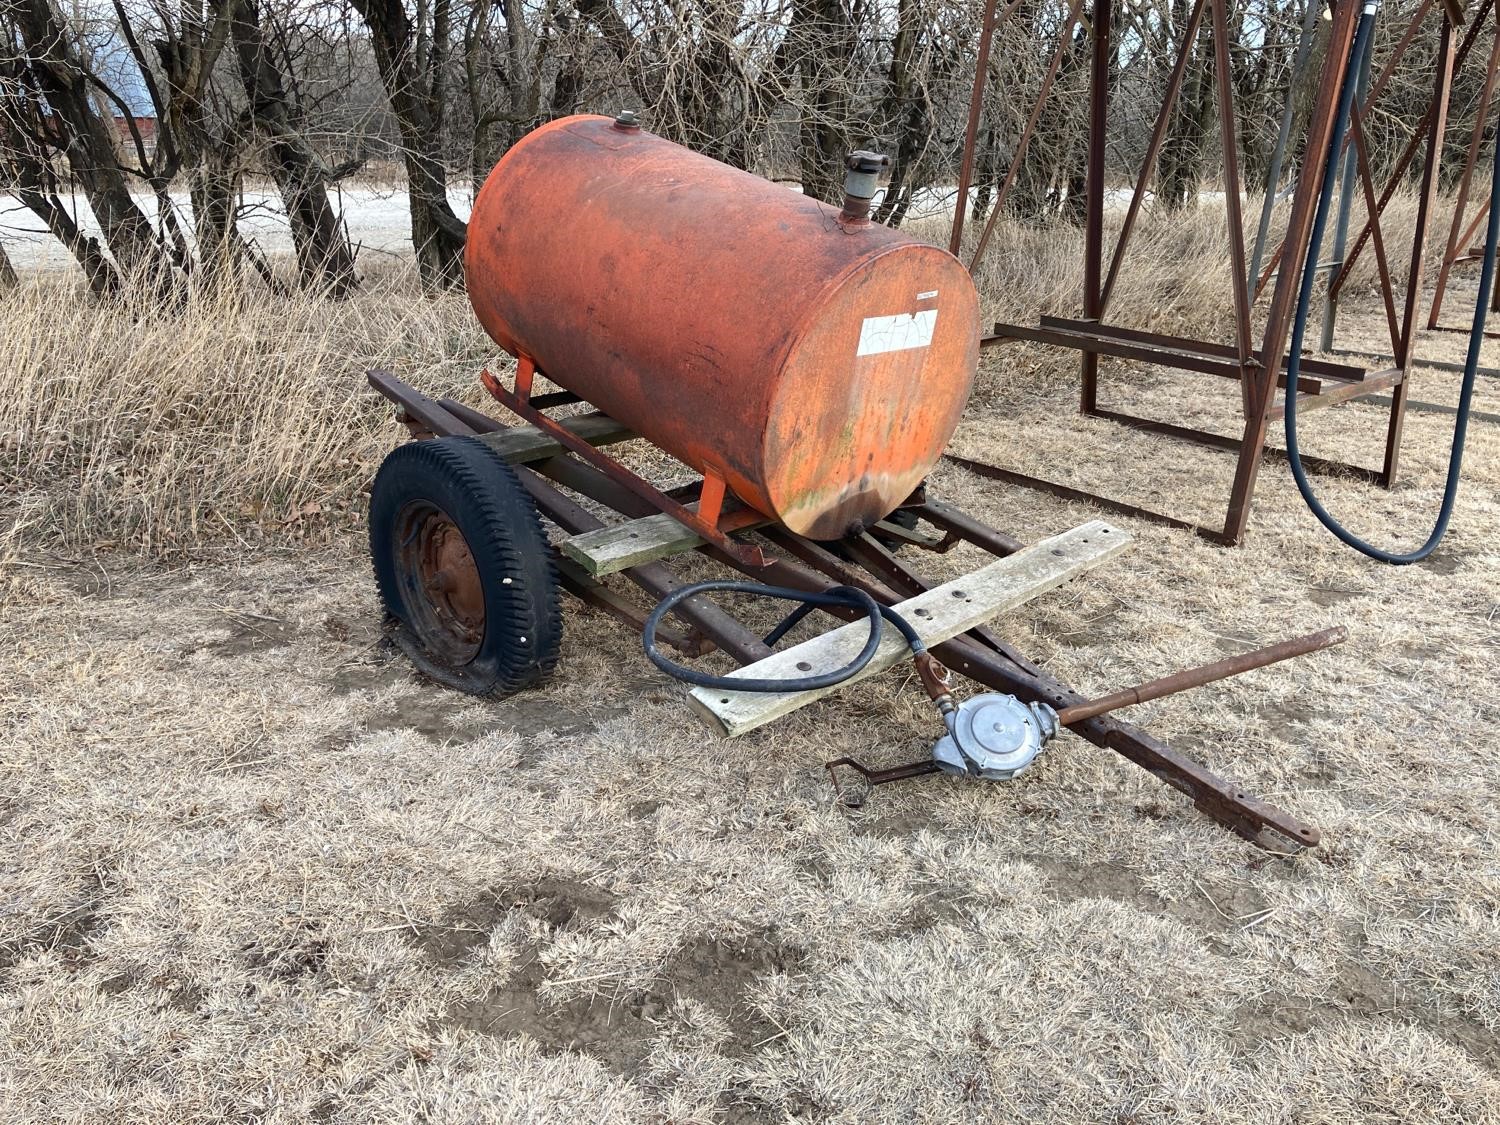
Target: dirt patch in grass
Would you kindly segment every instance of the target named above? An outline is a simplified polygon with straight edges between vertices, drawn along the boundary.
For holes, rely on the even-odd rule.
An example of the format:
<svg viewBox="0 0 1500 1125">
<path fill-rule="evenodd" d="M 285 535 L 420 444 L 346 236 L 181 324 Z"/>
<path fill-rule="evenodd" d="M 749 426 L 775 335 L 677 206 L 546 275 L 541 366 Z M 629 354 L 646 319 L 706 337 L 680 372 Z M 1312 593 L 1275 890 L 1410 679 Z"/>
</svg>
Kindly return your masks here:
<svg viewBox="0 0 1500 1125">
<path fill-rule="evenodd" d="M 459 1004 L 439 1022 L 442 1026 L 462 1028 L 504 1037 L 525 1036 L 551 1052 L 581 1052 L 598 1059 L 616 1073 L 627 1076 L 637 1073 L 675 1007 L 685 1000 L 704 1007 L 724 1021 L 728 1034 L 720 1049 L 729 1057 L 746 1054 L 778 1033 L 774 1024 L 755 1015 L 745 1000 L 758 975 L 796 963 L 762 937 L 730 943 L 706 938 L 695 940 L 672 957 L 654 987 L 624 994 L 591 995 L 551 1004 L 540 998 L 549 976 L 540 960 L 531 956 L 505 984 L 493 988 L 477 1001 Z"/>
<path fill-rule="evenodd" d="M 1252 1048 L 1265 1041 L 1291 1038 L 1325 1028 L 1351 1018 L 1373 1022 L 1390 1021 L 1427 1029 L 1455 1048 L 1474 1058 L 1500 1060 L 1500 1033 L 1476 1020 L 1444 1011 L 1430 999 L 1356 963 L 1342 969 L 1330 1000 L 1315 1004 L 1273 992 L 1235 1010 L 1234 1040 Z"/>
</svg>

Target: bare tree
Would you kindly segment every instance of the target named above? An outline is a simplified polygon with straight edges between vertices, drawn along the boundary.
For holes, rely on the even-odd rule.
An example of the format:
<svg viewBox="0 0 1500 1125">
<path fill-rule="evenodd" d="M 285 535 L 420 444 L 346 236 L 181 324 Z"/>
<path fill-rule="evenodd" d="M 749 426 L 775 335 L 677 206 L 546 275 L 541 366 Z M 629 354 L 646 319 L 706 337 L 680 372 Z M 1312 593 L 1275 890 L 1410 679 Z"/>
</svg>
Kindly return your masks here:
<svg viewBox="0 0 1500 1125">
<path fill-rule="evenodd" d="M 117 267 L 130 279 L 142 281 L 161 293 L 173 288 L 177 274 L 172 255 L 130 193 L 126 176 L 117 159 L 112 122 L 98 113 L 92 94 L 103 85 L 83 64 L 73 36 L 49 0 L 0 0 L 0 22 L 9 42 L 19 42 L 26 49 L 21 63 L 47 107 L 47 126 L 55 129 L 73 175 L 83 190 Z"/>
<path fill-rule="evenodd" d="M 3 244 L 0 242 L 0 294 L 15 290 L 19 284 L 18 276 Z"/>
<path fill-rule="evenodd" d="M 93 294 L 103 297 L 119 291 L 120 275 L 98 239 L 85 234 L 59 196 L 53 146 L 57 135 L 42 107 L 41 98 L 21 57 L 11 55 L 0 59 L 0 165 L 15 197 L 44 223 L 49 231 L 63 244 L 80 264 Z"/>
<path fill-rule="evenodd" d="M 356 289 L 355 257 L 332 187 L 369 157 L 398 156 L 404 168 L 415 254 L 423 284 L 432 289 L 461 285 L 466 228 L 447 199 L 454 173 L 478 185 L 508 148 L 536 126 L 563 114 L 638 109 L 652 131 L 731 164 L 796 183 L 811 197 L 837 203 L 844 157 L 852 148 L 879 148 L 895 161 L 878 220 L 899 225 L 928 191 L 942 192 L 956 176 L 984 0 L 346 0 L 111 0 L 64 19 L 55 0 L 0 0 L 0 172 L 12 192 L 74 253 L 95 293 L 110 294 L 138 275 L 169 289 L 190 274 L 200 283 L 242 282 L 247 261 L 270 285 L 282 285 L 267 261 L 239 232 L 245 178 L 262 168 L 274 178 L 287 214 L 302 287 L 337 298 Z M 1207 23 L 1186 36 L 1192 0 L 1142 0 L 1112 6 L 1118 23 L 1106 69 L 1109 102 L 1108 175 L 1134 178 L 1173 63 L 1185 49 L 1185 81 L 1170 117 L 1152 191 L 1160 206 L 1193 207 L 1227 144 L 1238 146 L 1249 177 L 1263 175 L 1285 104 L 1302 119 L 1327 32 L 1320 26 L 1305 78 L 1292 82 L 1300 27 L 1315 25 L 1323 0 L 1224 0 L 1225 44 L 1215 44 Z M 1089 0 L 1001 0 L 1006 14 L 997 32 L 976 165 L 974 212 L 984 214 L 1015 161 L 1006 207 L 1029 221 L 1078 221 L 1084 205 L 1092 19 L 1099 6 Z M 1435 45 L 1418 36 L 1363 130 L 1377 176 L 1406 146 L 1429 96 Z M 124 41 L 157 115 L 155 145 L 142 135 L 118 79 L 103 71 L 110 39 Z M 1233 137 L 1224 137 L 1215 111 L 1217 47 L 1224 47 L 1237 102 Z M 1389 0 L 1374 46 L 1386 58 L 1422 0 Z M 1483 75 L 1473 66 L 1458 74 L 1450 124 L 1469 130 Z M 101 234 L 91 235 L 67 202 L 70 176 L 94 211 Z M 144 185 L 156 198 L 153 217 L 131 194 Z M 184 186 L 191 200 L 191 231 L 180 201 Z M 1032 105 L 1044 84 L 1051 94 L 1040 111 Z"/>
<path fill-rule="evenodd" d="M 453 0 L 417 0 L 416 20 L 408 14 L 403 0 L 351 0 L 371 33 L 377 65 L 401 134 L 411 213 L 412 239 L 421 280 L 430 289 L 463 284 L 463 254 L 467 225 L 456 216 L 447 197 L 447 171 L 440 153 L 449 83 L 448 67 L 452 33 Z"/>
<path fill-rule="evenodd" d="M 841 199 L 841 166 L 850 149 L 853 118 L 851 99 L 853 74 L 860 51 L 860 38 L 845 0 L 792 0 L 792 15 L 788 38 L 802 101 L 799 152 L 803 193 L 832 204 Z"/>
<path fill-rule="evenodd" d="M 1171 23 L 1162 34 L 1164 74 L 1170 70 L 1171 60 L 1179 51 L 1188 55 L 1183 83 L 1161 150 L 1156 178 L 1158 199 L 1165 208 L 1179 209 L 1196 200 L 1206 156 L 1207 141 L 1213 121 L 1215 107 L 1213 30 L 1207 21 L 1201 21 L 1191 39 L 1180 41 L 1178 30 L 1186 26 L 1190 4 L 1185 0 L 1171 0 Z"/>
<path fill-rule="evenodd" d="M 270 170 L 278 185 L 290 224 L 302 288 L 338 297 L 348 296 L 357 286 L 354 255 L 342 221 L 328 196 L 327 183 L 361 163 L 358 158 L 339 170 L 326 167 L 296 124 L 296 111 L 281 70 L 264 36 L 257 0 L 222 0 L 232 13 L 232 30 L 240 77 L 249 106 L 249 118 L 268 141 Z"/>
<path fill-rule="evenodd" d="M 221 8 L 206 9 L 200 0 L 184 3 L 175 22 L 163 13 L 138 28 L 119 0 L 113 0 L 119 28 L 157 115 L 154 151 L 149 151 L 131 121 L 136 165 L 156 196 L 159 221 L 172 242 L 178 266 L 186 271 L 201 265 L 201 279 L 213 285 L 232 281 L 239 256 L 234 203 L 234 166 L 238 145 L 234 133 L 217 123 L 208 103 L 209 80 L 227 39 L 228 18 Z M 181 232 L 170 191 L 172 183 L 183 170 L 189 172 L 197 258 Z M 160 82 L 145 47 L 145 35 L 150 35 Z"/>
</svg>

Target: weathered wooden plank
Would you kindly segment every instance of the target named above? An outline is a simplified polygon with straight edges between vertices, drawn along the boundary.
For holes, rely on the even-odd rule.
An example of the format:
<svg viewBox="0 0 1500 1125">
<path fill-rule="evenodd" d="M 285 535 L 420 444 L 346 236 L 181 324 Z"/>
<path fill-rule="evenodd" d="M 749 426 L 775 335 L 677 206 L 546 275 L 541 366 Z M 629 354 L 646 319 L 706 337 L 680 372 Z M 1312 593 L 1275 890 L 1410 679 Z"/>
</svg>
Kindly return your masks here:
<svg viewBox="0 0 1500 1125">
<path fill-rule="evenodd" d="M 657 514 L 570 537 L 559 544 L 561 551 L 593 575 L 602 576 L 697 549 L 705 541 L 689 528 L 667 514 Z M 767 521 L 757 513 L 742 509 L 728 515 L 720 524 L 727 531 L 762 525 Z"/>
<path fill-rule="evenodd" d="M 480 435 L 480 439 L 512 464 L 534 462 L 556 456 L 564 452 L 561 443 L 527 423 Z M 558 420 L 563 427 L 594 446 L 603 446 L 631 439 L 636 435 L 622 424 L 601 413 L 596 412 Z"/>
<path fill-rule="evenodd" d="M 595 576 L 605 575 L 695 549 L 704 542 L 698 535 L 668 514 L 656 514 L 564 539 L 559 546 L 564 554 Z"/>
<path fill-rule="evenodd" d="M 911 623 L 929 646 L 945 641 L 1019 606 L 1120 553 L 1131 542 L 1128 534 L 1103 521 L 1091 521 L 898 604 L 895 609 Z M 782 693 L 737 692 L 699 687 L 690 692 L 690 704 L 701 717 L 727 737 L 741 735 L 838 689 Z M 868 625 L 861 621 L 842 626 L 747 666 L 729 675 L 759 678 L 788 679 L 843 666 L 860 651 L 868 634 Z M 908 659 L 910 649 L 898 631 L 887 626 L 877 654 L 861 672 L 846 683 L 853 683 Z"/>
</svg>

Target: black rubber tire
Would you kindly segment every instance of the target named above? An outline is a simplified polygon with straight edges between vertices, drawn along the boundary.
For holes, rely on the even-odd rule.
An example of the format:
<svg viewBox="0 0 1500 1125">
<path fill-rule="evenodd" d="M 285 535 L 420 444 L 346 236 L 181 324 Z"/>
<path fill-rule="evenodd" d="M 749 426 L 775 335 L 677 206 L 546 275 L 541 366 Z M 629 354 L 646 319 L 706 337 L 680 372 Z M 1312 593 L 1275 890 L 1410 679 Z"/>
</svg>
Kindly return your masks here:
<svg viewBox="0 0 1500 1125">
<path fill-rule="evenodd" d="M 557 661 L 562 635 L 560 600 L 553 556 L 535 506 L 511 466 L 477 438 L 447 437 L 408 443 L 395 449 L 383 462 L 372 485 L 369 526 L 371 554 L 377 585 L 394 641 L 426 675 L 445 685 L 473 695 L 507 694 L 529 686 L 551 672 Z M 482 637 L 471 657 L 455 660 L 423 640 L 418 589 L 404 579 L 398 556 L 405 544 L 397 541 L 409 511 L 435 508 L 458 528 L 478 573 L 484 611 Z"/>
</svg>

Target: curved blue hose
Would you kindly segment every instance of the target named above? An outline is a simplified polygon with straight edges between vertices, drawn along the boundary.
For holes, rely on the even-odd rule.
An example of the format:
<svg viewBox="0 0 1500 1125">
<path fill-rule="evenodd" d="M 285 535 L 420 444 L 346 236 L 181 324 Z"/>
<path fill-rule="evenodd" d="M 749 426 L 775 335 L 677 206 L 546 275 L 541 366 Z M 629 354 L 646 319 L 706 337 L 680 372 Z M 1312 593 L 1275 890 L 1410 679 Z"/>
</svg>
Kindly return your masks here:
<svg viewBox="0 0 1500 1125">
<path fill-rule="evenodd" d="M 1296 387 L 1301 365 L 1302 346 L 1316 277 L 1316 264 L 1332 198 L 1336 168 L 1352 107 L 1359 69 L 1372 37 L 1375 9 L 1374 0 L 1368 0 L 1362 13 L 1340 99 L 1295 313 L 1286 374 L 1285 433 L 1288 457 L 1298 490 L 1317 519 L 1341 541 L 1371 558 L 1394 565 L 1408 565 L 1425 559 L 1434 551 L 1448 530 L 1458 491 L 1463 454 L 1500 241 L 1500 142 L 1496 147 L 1486 239 L 1476 307 L 1470 335 L 1443 498 L 1434 528 L 1425 543 L 1413 552 L 1397 553 L 1372 545 L 1347 530 L 1325 508 L 1315 494 L 1301 461 L 1297 438 Z"/>
</svg>

